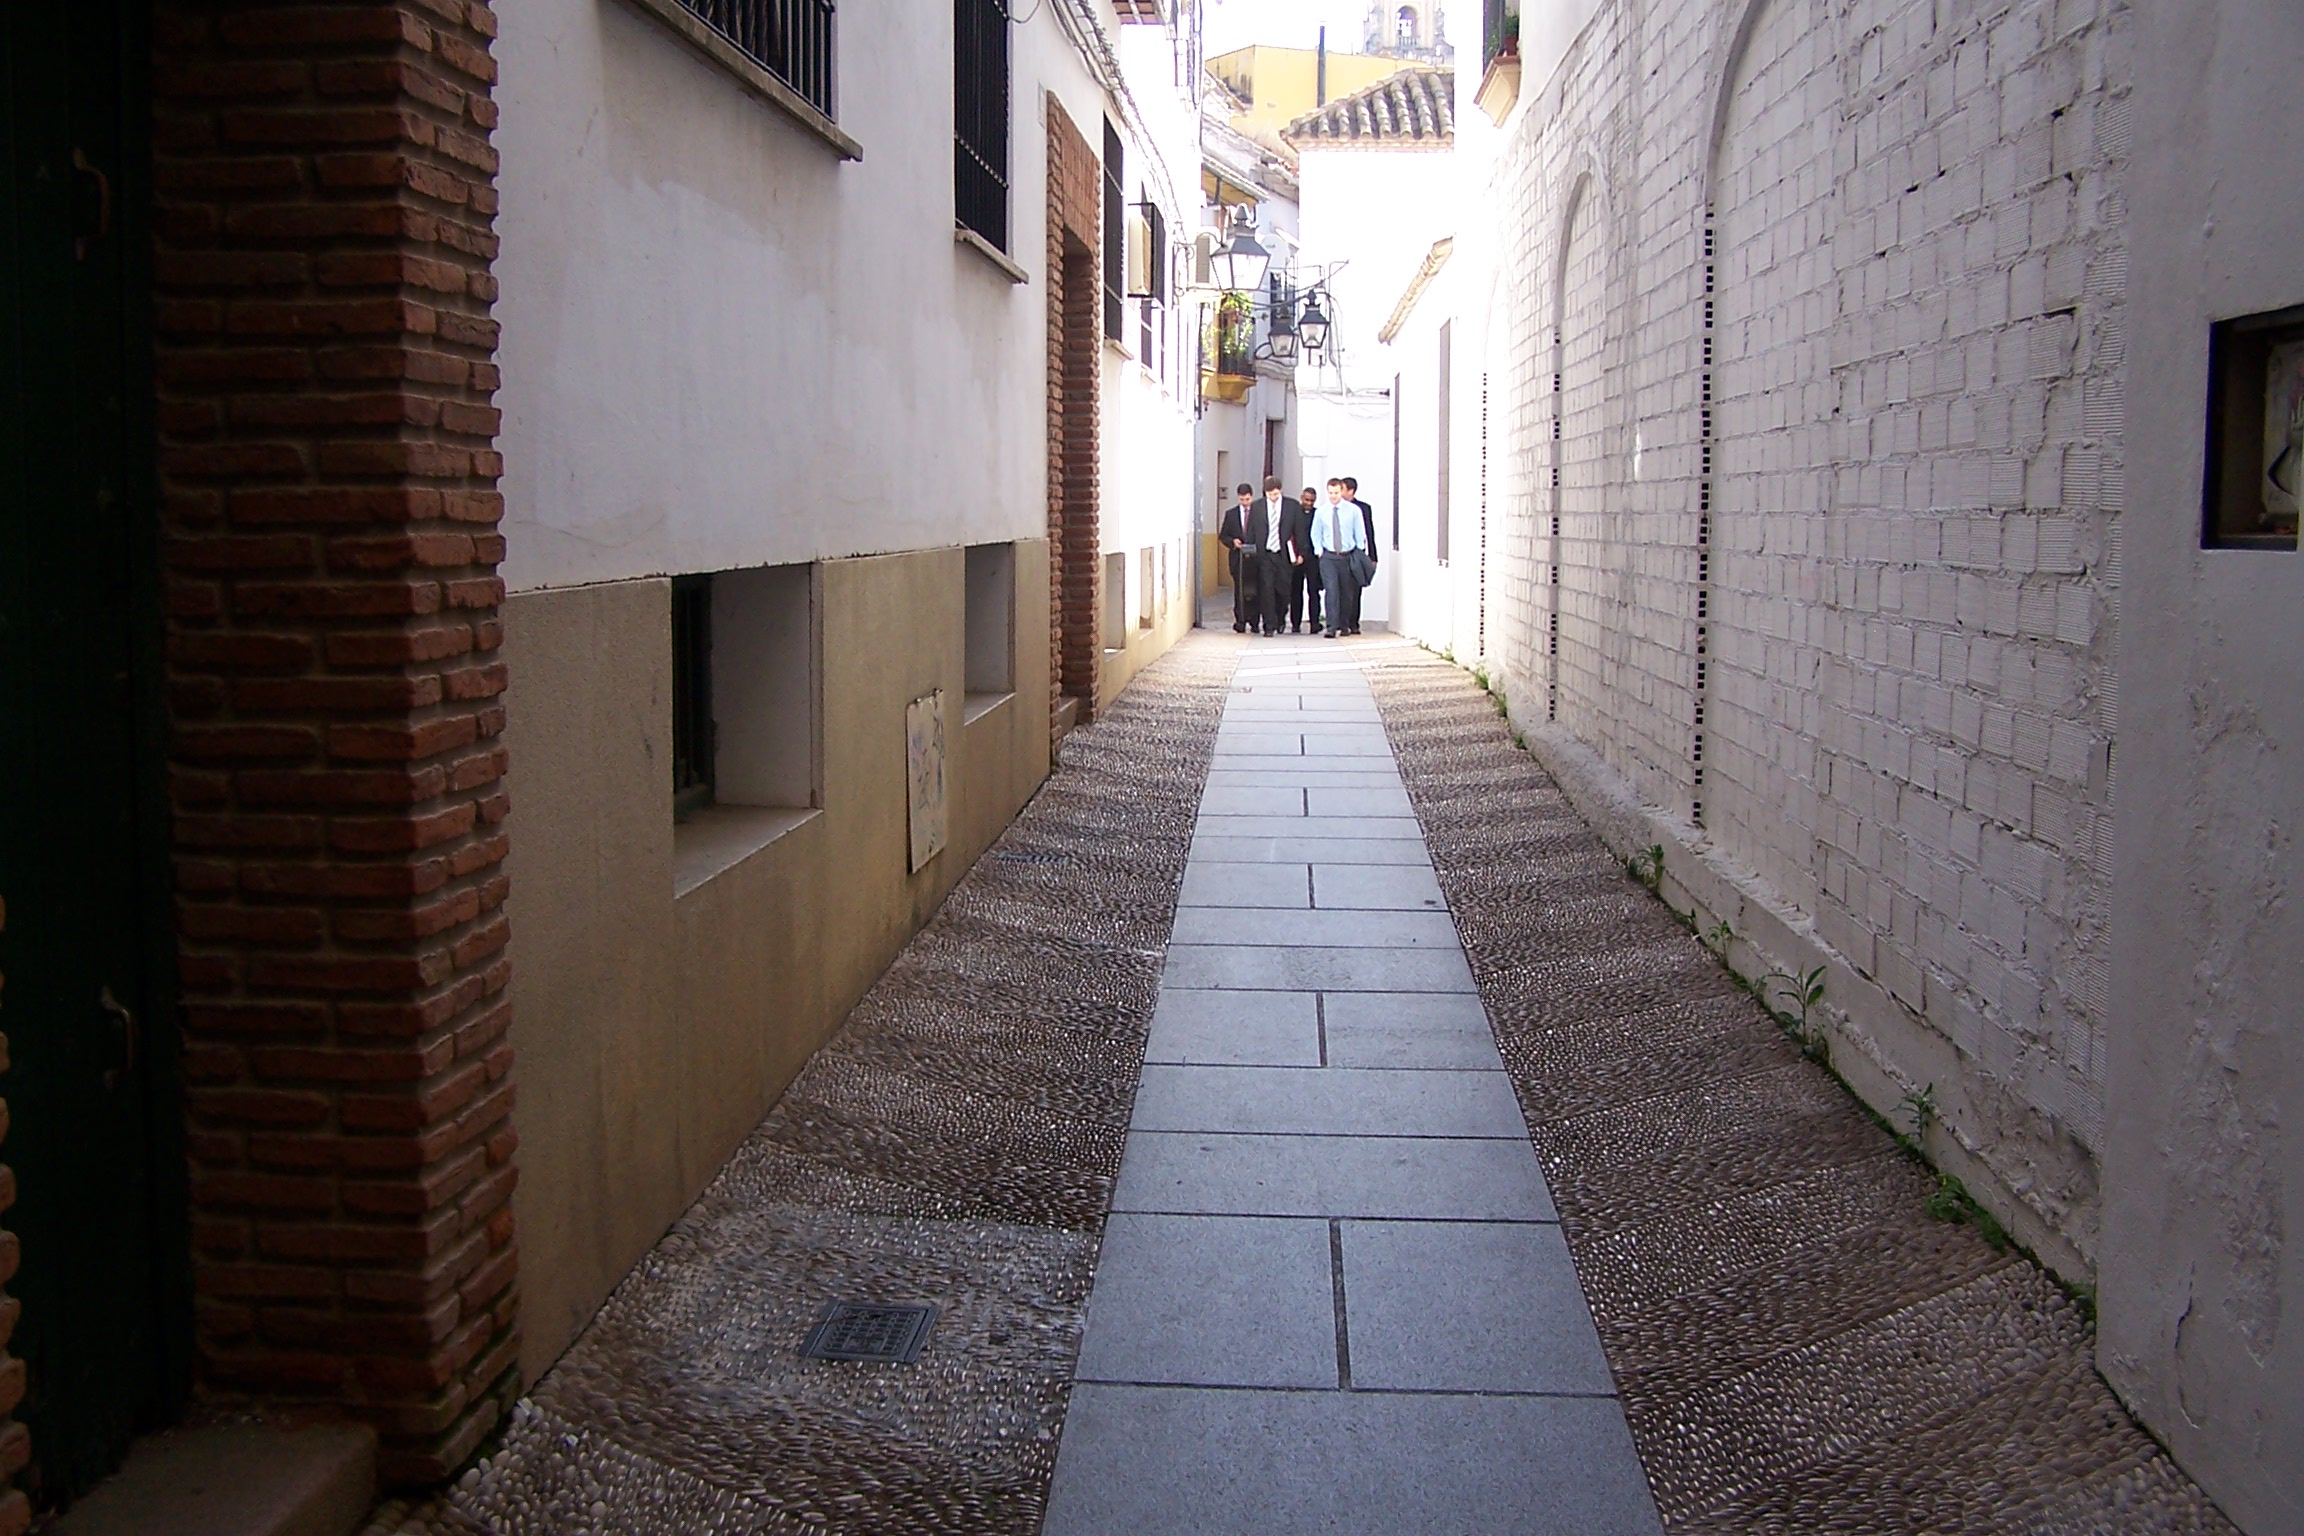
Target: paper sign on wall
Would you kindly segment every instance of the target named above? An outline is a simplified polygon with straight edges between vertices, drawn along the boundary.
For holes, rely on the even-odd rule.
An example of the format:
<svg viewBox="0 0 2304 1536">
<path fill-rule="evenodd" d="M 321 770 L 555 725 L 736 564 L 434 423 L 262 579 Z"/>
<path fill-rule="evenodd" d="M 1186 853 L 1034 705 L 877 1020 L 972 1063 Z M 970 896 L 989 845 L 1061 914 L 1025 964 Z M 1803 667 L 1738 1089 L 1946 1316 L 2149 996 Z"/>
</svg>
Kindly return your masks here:
<svg viewBox="0 0 2304 1536">
<path fill-rule="evenodd" d="M 947 807 L 945 695 L 941 688 L 911 702 L 907 709 L 907 757 L 909 792 L 910 868 L 916 873 L 944 848 L 947 838 Z"/>
</svg>

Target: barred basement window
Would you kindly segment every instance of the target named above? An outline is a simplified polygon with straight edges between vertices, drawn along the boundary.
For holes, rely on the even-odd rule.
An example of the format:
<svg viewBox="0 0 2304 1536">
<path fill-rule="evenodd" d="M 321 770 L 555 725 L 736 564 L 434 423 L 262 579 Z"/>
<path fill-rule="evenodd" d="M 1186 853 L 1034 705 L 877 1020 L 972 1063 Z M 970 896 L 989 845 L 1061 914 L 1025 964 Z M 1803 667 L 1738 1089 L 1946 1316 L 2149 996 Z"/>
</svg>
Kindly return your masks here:
<svg viewBox="0 0 2304 1536">
<path fill-rule="evenodd" d="M 791 88 L 827 118 L 834 117 L 834 0 L 678 0 L 678 3 Z"/>
<path fill-rule="evenodd" d="M 671 615 L 673 677 L 672 782 L 675 819 L 683 819 L 713 800 L 714 745 L 713 738 L 711 615 L 711 577 L 686 575 L 672 580 Z"/>
<path fill-rule="evenodd" d="M 1125 328 L 1125 218 L 1122 146 L 1117 128 L 1107 118 L 1104 123 L 1102 260 L 1104 335 L 1113 342 L 1123 341 Z"/>
<path fill-rule="evenodd" d="M 1009 14 L 1007 0 L 955 0 L 955 221 L 1003 252 L 1008 248 L 1009 102 L 1010 76 Z"/>
</svg>

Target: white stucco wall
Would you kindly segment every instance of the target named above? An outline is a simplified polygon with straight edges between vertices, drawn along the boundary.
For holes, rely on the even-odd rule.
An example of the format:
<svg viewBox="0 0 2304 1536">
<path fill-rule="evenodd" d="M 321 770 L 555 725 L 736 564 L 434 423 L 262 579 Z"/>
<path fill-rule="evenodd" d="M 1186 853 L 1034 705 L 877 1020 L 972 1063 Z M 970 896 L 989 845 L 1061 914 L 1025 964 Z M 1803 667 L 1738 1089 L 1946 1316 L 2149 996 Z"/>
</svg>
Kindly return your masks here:
<svg viewBox="0 0 2304 1536">
<path fill-rule="evenodd" d="M 2304 12 L 2291 5 L 2209 0 L 2181 7 L 2138 6 L 2130 216 L 2128 440 L 2156 445 L 2130 461 L 2119 698 L 2120 831 L 2116 858 L 2099 1361 L 2107 1377 L 2251 1536 L 2304 1531 L 2304 1258 L 2286 1240 L 2304 1220 L 2304 920 L 2295 827 L 2304 808 L 2304 553 L 2199 547 L 2210 322 L 2304 304 L 2304 210 L 2267 189 L 2293 186 L 2304 159 L 2304 126 L 2289 104 L 2304 67 Z"/>
<path fill-rule="evenodd" d="M 1011 253 L 1032 279 L 1017 285 L 952 237 L 951 12 L 930 7 L 850 6 L 840 12 L 838 121 L 865 153 L 851 163 L 624 0 L 532 0 L 507 14 L 500 44 L 503 410 L 508 584 L 515 590 L 1046 535 L 1045 91 L 1053 91 L 1096 151 L 1108 102 L 1045 8 L 1012 32 Z M 1104 383 L 1106 548 L 1134 548 L 1182 536 L 1191 493 L 1189 403 L 1175 387 L 1114 356 Z M 1151 139 L 1127 143 L 1129 199 L 1159 160 L 1174 195 L 1195 198 L 1193 118 L 1174 81 L 1163 27 L 1116 29 Z M 1186 208 L 1169 205 L 1170 228 L 1187 228 Z"/>
<path fill-rule="evenodd" d="M 1485 254 L 1468 235 L 1459 235 L 1454 253 L 1400 332 L 1383 350 L 1395 372 L 1399 420 L 1400 548 L 1387 553 L 1391 571 L 1391 628 L 1469 666 L 1483 663 L 1488 636 L 1483 570 L 1494 549 L 1493 495 L 1501 465 L 1484 457 L 1495 444 L 1482 430 L 1482 389 L 1488 387 L 1491 421 L 1501 405 L 1487 365 L 1500 318 L 1491 314 Z M 1445 452 L 1450 464 L 1448 559 L 1439 558 L 1439 462 Z M 1447 438 L 1443 442 L 1439 416 L 1443 327 L 1449 335 L 1450 401 Z"/>
<path fill-rule="evenodd" d="M 1452 233 L 1462 216 L 1456 155 L 1445 149 L 1335 149 L 1305 146 L 1300 159 L 1302 242 L 1300 272 L 1344 263 L 1327 281 L 1333 299 L 1331 344 L 1319 360 L 1300 363 L 1297 376 L 1305 475 L 1315 480 L 1349 474 L 1361 481 L 1361 496 L 1375 506 L 1384 554 L 1388 555 L 1393 511 L 1389 394 L 1397 361 L 1376 338 L 1436 240 Z M 1378 582 L 1363 596 L 1363 619 L 1375 624 L 1392 624 L 1396 574 L 1389 558 L 1380 562 Z M 1404 485 L 1403 508 L 1416 506 Z"/>
<path fill-rule="evenodd" d="M 1635 846 L 1669 843 L 1768 969 L 1827 965 L 1838 1064 L 1881 1107 L 1933 1086 L 1932 1148 L 2068 1275 L 2091 1272 L 2099 1222 L 2109 958 L 2112 653 L 2119 625 L 2125 7 L 1995 0 L 1949 19 L 1916 0 L 1777 0 L 1731 5 L 1602 3 L 1548 80 L 1532 80 L 1487 182 L 1504 324 L 1491 323 L 1489 651 L 1529 739 L 1597 775 L 1587 803 L 1645 807 Z M 1718 243 L 1706 290 L 1706 205 Z"/>
</svg>

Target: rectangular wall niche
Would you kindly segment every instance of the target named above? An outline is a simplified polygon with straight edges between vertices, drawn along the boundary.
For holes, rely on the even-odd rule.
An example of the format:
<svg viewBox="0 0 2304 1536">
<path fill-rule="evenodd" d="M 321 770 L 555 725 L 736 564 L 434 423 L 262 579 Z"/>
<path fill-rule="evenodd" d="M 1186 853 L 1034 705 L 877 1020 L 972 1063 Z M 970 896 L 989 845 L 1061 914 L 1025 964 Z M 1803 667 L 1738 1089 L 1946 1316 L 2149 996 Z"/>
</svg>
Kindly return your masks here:
<svg viewBox="0 0 2304 1536">
<path fill-rule="evenodd" d="M 1014 691 L 1015 545 L 1003 543 L 972 546 L 965 550 L 965 645 L 964 684 L 970 705 L 987 704 Z"/>
<path fill-rule="evenodd" d="M 712 697 L 715 720 L 714 796 L 721 805 L 802 808 L 820 805 L 818 726 L 819 667 L 813 566 L 789 565 L 719 573 L 712 577 Z"/>
<path fill-rule="evenodd" d="M 2294 551 L 2298 546 L 2299 509 L 2304 499 L 2304 306 L 2222 321 L 2212 326 L 2203 521 L 2203 546 Z"/>
<path fill-rule="evenodd" d="M 1102 643 L 1104 650 L 1122 650 L 1128 642 L 1129 631 L 1127 602 L 1128 556 L 1124 551 L 1111 551 L 1104 556 L 1104 590 L 1102 594 L 1101 613 Z"/>
</svg>

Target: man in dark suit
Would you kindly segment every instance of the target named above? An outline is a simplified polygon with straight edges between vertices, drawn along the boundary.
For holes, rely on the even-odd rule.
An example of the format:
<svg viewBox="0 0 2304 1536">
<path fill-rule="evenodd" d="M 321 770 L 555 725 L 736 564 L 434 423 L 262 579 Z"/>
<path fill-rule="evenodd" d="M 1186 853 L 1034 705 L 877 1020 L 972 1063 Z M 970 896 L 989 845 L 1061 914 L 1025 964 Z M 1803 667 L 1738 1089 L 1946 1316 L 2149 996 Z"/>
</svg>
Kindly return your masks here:
<svg viewBox="0 0 2304 1536">
<path fill-rule="evenodd" d="M 1357 478 L 1346 476 L 1341 481 L 1345 498 L 1359 508 L 1363 518 L 1366 540 L 1366 549 L 1371 570 L 1377 565 L 1379 559 L 1375 512 L 1371 504 L 1359 498 Z M 1355 621 L 1351 633 L 1358 634 L 1359 630 L 1355 611 Z"/>
<path fill-rule="evenodd" d="M 1315 635 L 1321 631 L 1322 577 L 1317 560 L 1311 552 L 1311 521 L 1318 504 L 1317 492 L 1307 486 L 1301 493 L 1297 504 L 1289 509 L 1288 518 L 1283 527 L 1283 546 L 1289 561 L 1289 589 L 1288 628 L 1290 633 L 1301 633 L 1308 608 L 1310 629 Z"/>
<path fill-rule="evenodd" d="M 1245 542 L 1258 553 L 1259 602 L 1256 609 L 1262 634 L 1279 635 L 1286 611 L 1286 589 L 1291 563 L 1285 537 L 1289 513 L 1281 482 L 1276 476 L 1266 476 L 1263 499 L 1251 512 L 1251 526 Z"/>
<path fill-rule="evenodd" d="M 1260 537 L 1248 527 L 1252 514 L 1257 510 L 1255 490 L 1243 481 L 1236 488 L 1237 505 L 1225 510 L 1219 529 L 1219 543 L 1228 551 L 1234 594 L 1235 633 L 1245 632 L 1260 612 L 1253 599 L 1255 556 L 1254 541 L 1260 544 Z"/>
</svg>

